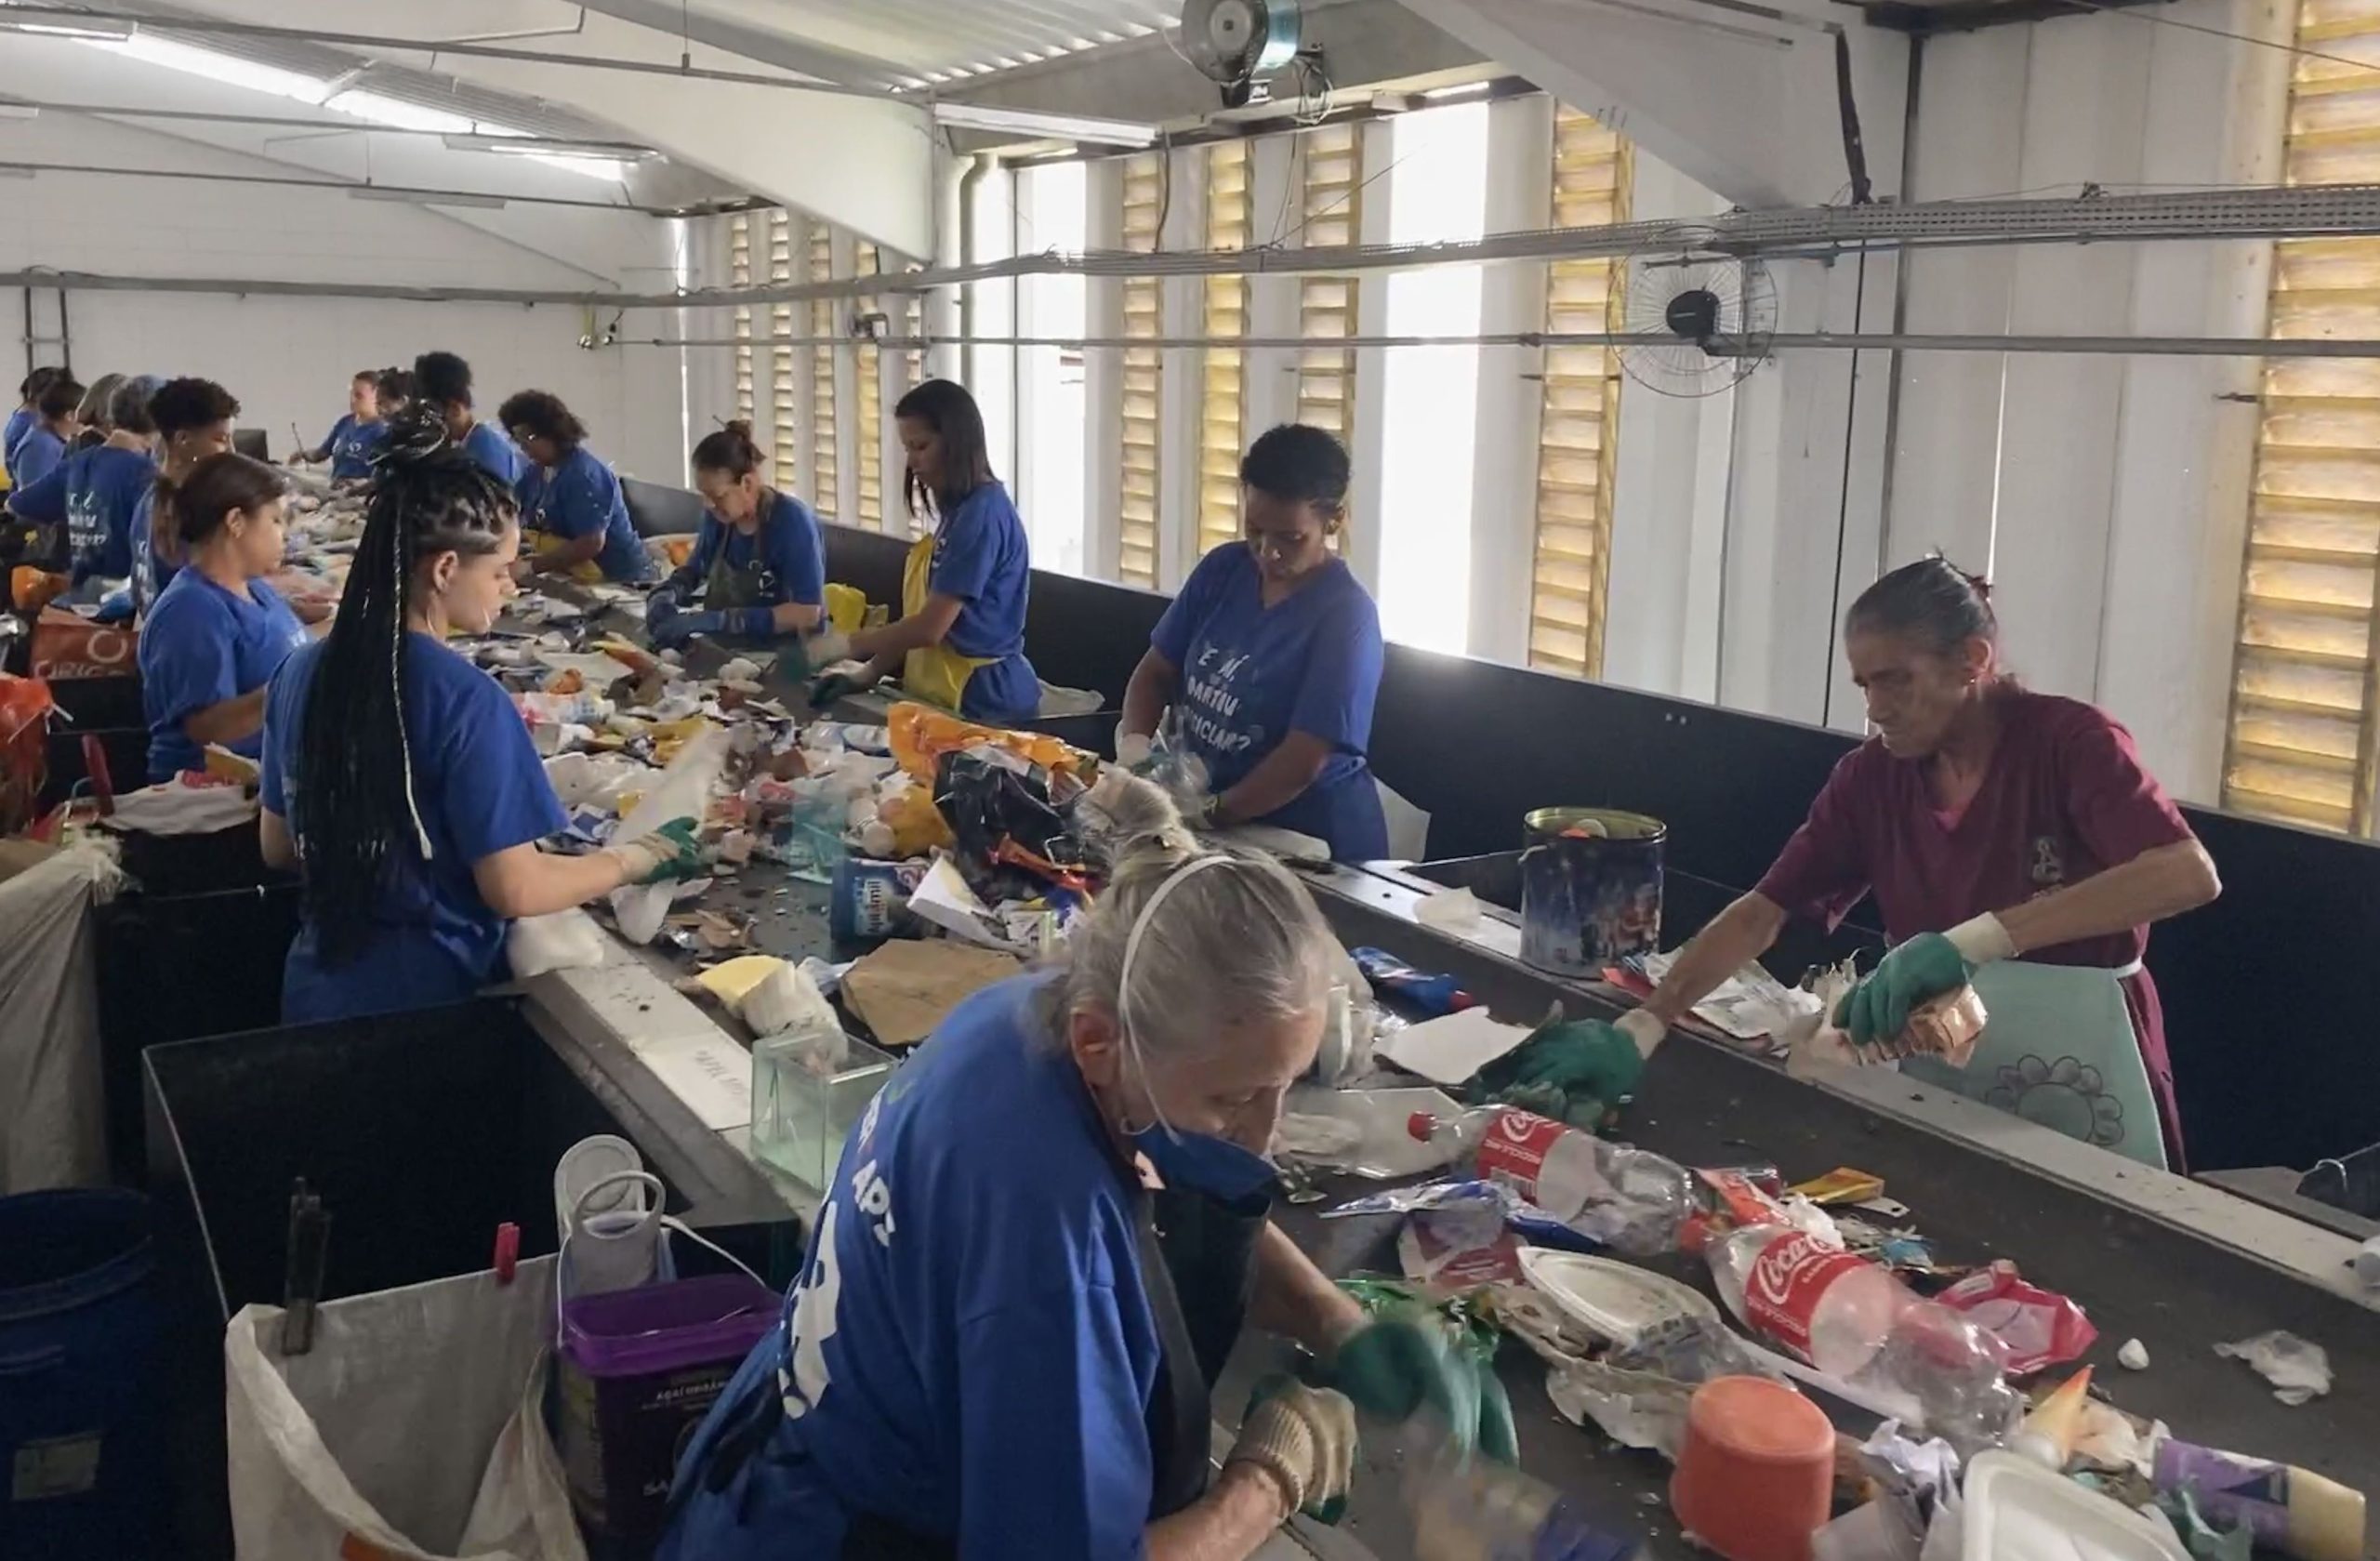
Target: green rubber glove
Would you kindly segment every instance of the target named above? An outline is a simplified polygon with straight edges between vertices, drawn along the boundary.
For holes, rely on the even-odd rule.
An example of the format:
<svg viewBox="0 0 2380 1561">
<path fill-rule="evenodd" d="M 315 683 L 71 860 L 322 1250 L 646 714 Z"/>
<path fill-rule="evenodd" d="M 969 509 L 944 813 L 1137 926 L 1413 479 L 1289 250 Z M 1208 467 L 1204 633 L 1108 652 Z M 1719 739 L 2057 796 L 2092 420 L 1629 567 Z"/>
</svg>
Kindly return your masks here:
<svg viewBox="0 0 2380 1561">
<path fill-rule="evenodd" d="M 635 840 L 616 848 L 628 868 L 628 882 L 640 885 L 666 881 L 681 881 L 703 876 L 707 870 L 702 858 L 695 819 L 681 816 Z"/>
<path fill-rule="evenodd" d="M 1860 982 L 1839 1002 L 1832 1020 L 1857 1044 L 1864 1045 L 1898 1037 L 1907 1025 L 1911 1008 L 1965 984 L 1974 970 L 1950 939 L 1937 932 L 1918 934 L 1891 949 L 1871 974 Z"/>
<path fill-rule="evenodd" d="M 1491 1102 L 1514 1105 L 1593 1131 L 1600 1127 L 1607 1111 L 1633 1099 L 1645 1068 L 1645 1059 L 1635 1040 L 1615 1025 L 1598 1020 L 1559 1022 L 1541 1027 L 1510 1053 L 1483 1068 L 1465 1090 L 1473 1103 Z"/>
<path fill-rule="evenodd" d="M 1330 1384 L 1345 1394 L 1361 1413 L 1387 1422 L 1402 1422 L 1427 1408 L 1442 1418 L 1458 1448 L 1509 1464 L 1517 1462 L 1516 1435 L 1509 1398 L 1490 1362 L 1461 1347 L 1442 1321 L 1429 1312 L 1401 1310 L 1384 1313 L 1342 1345 L 1329 1369 Z"/>
</svg>

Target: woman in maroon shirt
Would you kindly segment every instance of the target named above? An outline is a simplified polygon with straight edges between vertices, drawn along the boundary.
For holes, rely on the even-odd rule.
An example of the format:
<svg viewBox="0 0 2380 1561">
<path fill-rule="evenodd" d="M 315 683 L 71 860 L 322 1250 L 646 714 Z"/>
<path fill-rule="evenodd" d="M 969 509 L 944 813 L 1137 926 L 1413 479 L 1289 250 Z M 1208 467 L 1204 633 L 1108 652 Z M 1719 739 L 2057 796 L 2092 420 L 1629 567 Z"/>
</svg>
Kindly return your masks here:
<svg viewBox="0 0 2380 1561">
<path fill-rule="evenodd" d="M 1912 1005 L 1963 984 L 1978 965 L 2009 958 L 2108 969 L 2119 976 L 2159 1108 L 2170 1165 L 2186 1167 L 2156 988 L 2141 965 L 2149 924 L 2211 901 L 2220 889 L 2213 863 L 2161 786 L 2143 769 L 2128 732 L 2093 705 L 2024 690 L 1998 667 L 1997 624 L 1984 586 L 1937 556 L 1891 572 L 1861 594 L 1845 617 L 1846 654 L 1876 734 L 1839 762 L 1801 826 L 1765 877 L 1694 938 L 1650 999 L 1616 1026 L 1647 1055 L 1663 1031 L 1739 967 L 1768 949 L 1792 914 L 1835 924 L 1871 893 L 1893 948 L 1838 1015 L 1858 1040 L 1898 1033 Z"/>
</svg>

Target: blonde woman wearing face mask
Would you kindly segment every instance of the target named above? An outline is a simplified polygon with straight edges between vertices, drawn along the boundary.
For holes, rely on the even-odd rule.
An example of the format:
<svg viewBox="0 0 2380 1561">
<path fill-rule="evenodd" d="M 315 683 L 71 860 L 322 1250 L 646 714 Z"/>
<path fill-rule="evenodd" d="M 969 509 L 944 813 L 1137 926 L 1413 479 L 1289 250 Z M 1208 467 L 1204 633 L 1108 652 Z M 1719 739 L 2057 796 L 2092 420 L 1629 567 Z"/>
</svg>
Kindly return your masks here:
<svg viewBox="0 0 2380 1561">
<path fill-rule="evenodd" d="M 1451 1360 L 1408 1320 L 1374 1324 L 1264 1217 L 1276 1171 L 1266 1156 L 1289 1085 L 1313 1063 L 1326 1018 L 1334 940 L 1302 885 L 1275 863 L 1195 851 L 1170 805 L 1150 783 L 1120 776 L 1094 799 L 1139 821 L 1108 890 L 1069 940 L 1064 963 L 989 987 L 954 1012 L 887 1087 L 847 1145 L 781 1327 L 747 1357 L 681 1462 L 661 1561 L 939 1556 L 1240 1561 L 1299 1508 L 1327 1508 L 1346 1493 L 1354 1463 L 1354 1406 L 1338 1393 L 1283 1382 L 1251 1409 L 1221 1475 L 1210 1480 L 1210 1386 L 1243 1320 L 1298 1342 L 1335 1366 L 1367 1410 L 1403 1414 L 1453 1398 Z M 1201 1228 L 1195 1256 L 1171 1250 L 1186 1221 Z"/>
</svg>

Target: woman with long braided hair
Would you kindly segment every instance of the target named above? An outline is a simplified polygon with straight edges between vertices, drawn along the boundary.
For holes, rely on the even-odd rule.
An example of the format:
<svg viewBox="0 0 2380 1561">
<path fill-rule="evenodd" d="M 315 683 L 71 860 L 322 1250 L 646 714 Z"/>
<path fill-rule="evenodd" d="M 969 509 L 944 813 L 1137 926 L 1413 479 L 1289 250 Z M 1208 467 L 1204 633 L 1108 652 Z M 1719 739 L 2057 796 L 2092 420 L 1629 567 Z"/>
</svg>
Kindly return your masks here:
<svg viewBox="0 0 2380 1561">
<path fill-rule="evenodd" d="M 687 875 L 698 866 L 690 819 L 640 840 L 580 857 L 544 853 L 536 844 L 567 822 L 511 700 L 495 681 L 443 642 L 447 634 L 486 632 L 515 590 L 510 573 L 521 541 L 512 493 L 456 444 L 435 405 L 421 405 L 396 420 L 377 458 L 364 528 L 330 634 L 293 655 L 275 679 L 266 705 L 261 827 L 265 859 L 302 869 L 305 916 L 284 969 L 284 1022 L 304 1023 L 456 1001 L 506 974 L 503 946 L 510 919 L 559 911 L 631 883 Z"/>
</svg>

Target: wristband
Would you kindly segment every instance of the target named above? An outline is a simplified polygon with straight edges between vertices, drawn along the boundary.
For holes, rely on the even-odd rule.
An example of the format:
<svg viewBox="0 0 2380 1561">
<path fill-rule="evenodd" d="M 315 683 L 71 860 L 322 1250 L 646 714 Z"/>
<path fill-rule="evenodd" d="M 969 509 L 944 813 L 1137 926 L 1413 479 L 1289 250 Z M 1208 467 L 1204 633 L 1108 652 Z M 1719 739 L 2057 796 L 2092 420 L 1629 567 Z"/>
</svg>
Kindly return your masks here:
<svg viewBox="0 0 2380 1561">
<path fill-rule="evenodd" d="M 2018 951 L 2004 926 L 1994 914 L 1985 913 L 1950 929 L 1944 935 L 1971 969 L 2016 957 Z"/>
</svg>

